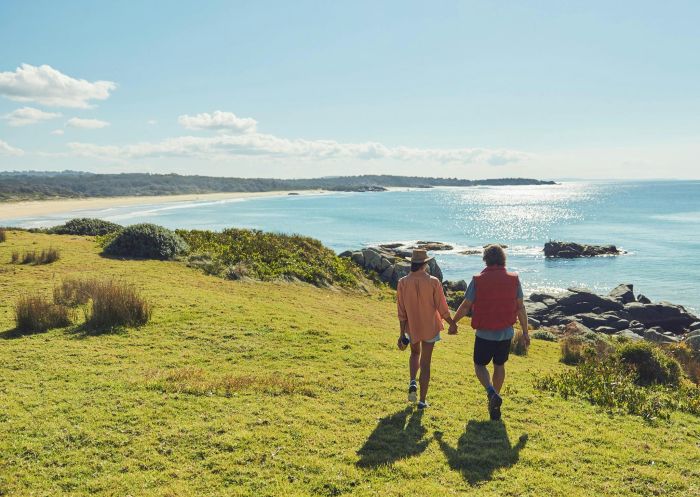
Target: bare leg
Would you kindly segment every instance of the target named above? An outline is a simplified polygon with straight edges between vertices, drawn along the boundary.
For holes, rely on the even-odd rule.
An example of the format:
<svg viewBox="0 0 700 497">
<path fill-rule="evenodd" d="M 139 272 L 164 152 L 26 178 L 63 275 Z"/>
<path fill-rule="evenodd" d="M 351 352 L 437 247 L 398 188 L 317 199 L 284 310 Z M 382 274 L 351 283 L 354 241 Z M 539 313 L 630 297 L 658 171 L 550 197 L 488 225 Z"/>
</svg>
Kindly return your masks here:
<svg viewBox="0 0 700 497">
<path fill-rule="evenodd" d="M 430 379 L 430 371 L 433 348 L 434 348 L 434 343 L 422 342 L 422 352 L 420 358 L 420 401 L 425 403 Z"/>
<path fill-rule="evenodd" d="M 505 379 L 505 365 L 494 365 L 493 380 L 493 386 L 497 393 L 501 394 L 500 393 L 502 387 Z"/>
<path fill-rule="evenodd" d="M 490 374 L 486 366 L 477 364 L 475 362 L 474 366 L 476 375 L 482 385 L 486 390 L 491 384 L 491 379 Z"/>
<path fill-rule="evenodd" d="M 411 343 L 411 351 L 409 359 L 410 379 L 413 382 L 416 378 L 420 363 L 421 349 L 421 342 L 416 343 Z"/>
</svg>

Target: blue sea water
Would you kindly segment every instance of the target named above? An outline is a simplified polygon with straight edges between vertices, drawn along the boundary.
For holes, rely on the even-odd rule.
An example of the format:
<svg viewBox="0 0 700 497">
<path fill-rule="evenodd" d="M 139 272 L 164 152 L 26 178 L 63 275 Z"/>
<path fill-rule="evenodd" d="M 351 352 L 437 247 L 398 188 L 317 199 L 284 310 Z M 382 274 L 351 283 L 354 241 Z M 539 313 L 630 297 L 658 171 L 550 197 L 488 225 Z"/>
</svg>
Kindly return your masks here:
<svg viewBox="0 0 700 497">
<path fill-rule="evenodd" d="M 455 251 L 434 253 L 448 280 L 468 278 L 482 268 L 480 256 L 458 254 L 460 250 L 495 242 L 508 245 L 508 267 L 520 273 L 525 292 L 581 286 L 605 293 L 620 282 L 634 283 L 636 291 L 656 300 L 666 300 L 700 310 L 700 181 L 648 181 L 643 182 L 567 182 L 553 186 L 517 186 L 421 189 L 375 193 L 346 193 L 253 198 L 244 200 L 188 202 L 121 207 L 35 218 L 0 220 L 4 224 L 32 227 L 54 225 L 76 216 L 98 217 L 125 224 L 152 222 L 172 228 L 220 229 L 233 226 L 302 234 L 317 238 L 337 251 L 393 241 L 437 240 L 453 244 Z M 548 260 L 543 257 L 542 246 L 550 239 L 617 245 L 629 253 L 623 256 L 570 260 Z"/>
</svg>

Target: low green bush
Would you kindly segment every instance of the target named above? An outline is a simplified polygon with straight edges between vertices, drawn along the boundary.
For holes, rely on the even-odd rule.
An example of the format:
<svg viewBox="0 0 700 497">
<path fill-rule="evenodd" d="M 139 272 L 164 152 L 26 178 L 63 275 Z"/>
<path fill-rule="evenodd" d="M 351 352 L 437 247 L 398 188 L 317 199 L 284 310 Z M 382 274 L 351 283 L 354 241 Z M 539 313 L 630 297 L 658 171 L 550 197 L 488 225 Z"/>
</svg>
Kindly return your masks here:
<svg viewBox="0 0 700 497">
<path fill-rule="evenodd" d="M 4 229 L 0 229 L 0 243 L 2 243 L 6 241 L 7 239 L 6 231 Z"/>
<path fill-rule="evenodd" d="M 545 341 L 549 341 L 553 342 L 557 340 L 556 336 L 551 332 L 547 330 L 540 329 L 535 331 L 531 335 L 533 339 L 536 339 Z"/>
<path fill-rule="evenodd" d="M 647 342 L 640 341 L 638 342 L 629 342 L 621 345 L 617 351 L 617 355 L 621 363 L 628 366 L 634 373 L 635 377 L 635 381 L 638 385 L 645 386 L 653 384 L 670 385 L 677 385 L 681 382 L 682 372 L 680 364 L 673 358 L 663 352 L 659 347 Z"/>
<path fill-rule="evenodd" d="M 62 225 L 53 227 L 48 230 L 49 233 L 58 234 L 78 235 L 89 236 L 99 236 L 120 231 L 123 227 L 118 224 L 103 220 L 94 218 L 76 218 L 68 221 Z"/>
<path fill-rule="evenodd" d="M 163 227 L 148 223 L 129 226 L 120 231 L 104 248 L 105 255 L 134 258 L 168 260 L 187 253 L 189 249 L 188 244 L 176 233 Z"/>
<path fill-rule="evenodd" d="M 575 367 L 563 373 L 544 376 L 536 381 L 535 386 L 540 389 L 557 393 L 565 399 L 571 397 L 582 398 L 611 412 L 638 415 L 648 420 L 667 419 L 672 411 L 681 411 L 700 416 L 700 387 L 684 380 L 677 386 L 656 384 L 648 386 L 639 386 L 637 372 L 627 364 L 621 363 L 619 355 L 613 354 L 602 360 L 589 356 Z"/>
<path fill-rule="evenodd" d="M 510 351 L 512 354 L 520 356 L 526 356 L 528 352 L 528 349 L 524 342 L 522 330 L 516 327 L 513 339 L 511 340 Z"/>
<path fill-rule="evenodd" d="M 232 279 L 249 278 L 268 281 L 277 279 L 298 280 L 320 286 L 337 285 L 347 287 L 357 287 L 360 280 L 360 270 L 348 259 L 338 257 L 332 250 L 324 246 L 320 241 L 307 237 L 274 233 L 243 229 L 227 229 L 221 232 L 194 230 L 178 230 L 177 232 L 191 247 L 192 253 L 189 258 L 189 264 L 200 268 L 209 273 Z"/>
</svg>

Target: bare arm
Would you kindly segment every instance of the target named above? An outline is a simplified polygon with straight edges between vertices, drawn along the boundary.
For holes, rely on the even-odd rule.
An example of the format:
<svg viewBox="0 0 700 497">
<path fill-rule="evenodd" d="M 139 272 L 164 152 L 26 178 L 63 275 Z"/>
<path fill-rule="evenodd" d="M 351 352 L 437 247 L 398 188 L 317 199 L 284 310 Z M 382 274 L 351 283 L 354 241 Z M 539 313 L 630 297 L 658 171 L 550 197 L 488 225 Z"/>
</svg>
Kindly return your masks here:
<svg viewBox="0 0 700 497">
<path fill-rule="evenodd" d="M 454 316 L 454 321 L 456 323 L 468 314 L 472 306 L 472 302 L 468 300 L 464 300 L 460 305 L 456 312 Z"/>
<path fill-rule="evenodd" d="M 523 339 L 528 347 L 530 343 L 529 331 L 528 326 L 528 318 L 526 309 L 524 305 L 524 299 L 518 299 L 518 320 L 521 328 L 523 332 Z"/>
</svg>

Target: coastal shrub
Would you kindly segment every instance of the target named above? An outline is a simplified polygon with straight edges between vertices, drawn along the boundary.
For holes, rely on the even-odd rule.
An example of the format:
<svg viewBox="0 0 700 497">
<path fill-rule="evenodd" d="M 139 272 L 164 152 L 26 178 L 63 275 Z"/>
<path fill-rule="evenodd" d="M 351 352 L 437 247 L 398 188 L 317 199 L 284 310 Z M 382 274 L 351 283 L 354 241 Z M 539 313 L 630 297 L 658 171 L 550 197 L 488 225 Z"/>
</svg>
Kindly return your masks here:
<svg viewBox="0 0 700 497">
<path fill-rule="evenodd" d="M 6 232 L 4 229 L 0 229 L 0 243 L 6 242 L 7 238 Z"/>
<path fill-rule="evenodd" d="M 212 274 L 235 279 L 245 277 L 268 281 L 279 279 L 303 281 L 319 286 L 337 285 L 347 287 L 355 287 L 359 285 L 360 270 L 348 259 L 338 257 L 332 250 L 326 247 L 318 240 L 297 235 L 289 235 L 242 229 L 227 229 L 221 232 L 197 230 L 178 230 L 177 233 L 191 246 L 192 254 L 189 258 L 189 264 L 198 267 Z"/>
<path fill-rule="evenodd" d="M 104 249 L 105 255 L 135 258 L 167 260 L 186 253 L 189 249 L 188 245 L 179 235 L 168 229 L 152 224 L 145 223 L 129 226 L 120 231 Z"/>
<path fill-rule="evenodd" d="M 668 349 L 668 353 L 678 361 L 688 378 L 696 384 L 700 384 L 700 351 L 695 351 L 685 343 L 681 342 L 676 344 L 671 344 Z"/>
<path fill-rule="evenodd" d="M 581 398 L 606 409 L 611 412 L 624 413 L 641 416 L 649 420 L 660 418 L 667 419 L 672 411 L 681 411 L 700 416 L 700 387 L 686 380 L 680 381 L 677 385 L 652 383 L 645 385 L 640 385 L 638 371 L 628 363 L 622 362 L 620 353 L 614 353 L 601 360 L 592 355 L 585 357 L 578 365 L 563 373 L 546 375 L 536 381 L 535 386 L 540 389 L 557 393 L 566 399 L 572 397 Z"/>
<path fill-rule="evenodd" d="M 670 385 L 679 385 L 682 374 L 680 364 L 673 358 L 663 352 L 659 347 L 647 342 L 639 342 L 631 342 L 621 345 L 617 351 L 620 363 L 629 367 L 633 372 L 635 377 L 635 381 L 638 385 L 645 386 L 653 384 Z"/>
<path fill-rule="evenodd" d="M 105 235 L 119 231 L 123 228 L 118 224 L 103 220 L 94 218 L 76 218 L 68 221 L 65 224 L 53 227 L 48 230 L 49 233 L 58 234 L 93 236 Z"/>
<path fill-rule="evenodd" d="M 51 248 L 41 250 L 40 252 L 34 250 L 21 253 L 18 251 L 13 251 L 11 255 L 11 263 L 16 264 L 42 265 L 52 263 L 60 259 L 60 250 L 51 247 Z"/>
<path fill-rule="evenodd" d="M 561 354 L 560 361 L 565 364 L 574 365 L 581 363 L 587 357 L 592 357 L 600 359 L 607 357 L 614 351 L 615 347 L 603 335 L 593 332 L 584 333 L 564 336 L 560 341 Z"/>
<path fill-rule="evenodd" d="M 524 342 L 522 330 L 516 327 L 513 339 L 511 341 L 510 352 L 516 355 L 521 356 L 526 356 L 528 352 L 528 349 Z"/>
<path fill-rule="evenodd" d="M 16 304 L 14 311 L 15 317 L 16 331 L 24 333 L 33 333 L 45 331 L 49 329 L 69 326 L 71 322 L 68 309 L 63 306 L 55 304 L 41 295 L 28 295 L 20 297 Z"/>
<path fill-rule="evenodd" d="M 533 339 L 536 339 L 545 341 L 549 341 L 553 342 L 557 339 L 555 335 L 551 332 L 547 330 L 540 329 L 535 331 L 531 335 Z"/>
</svg>

